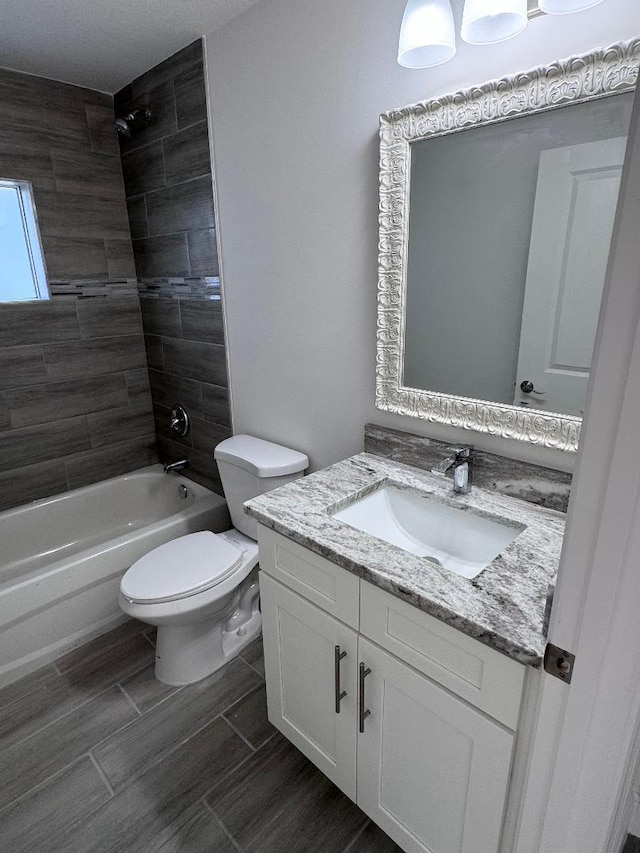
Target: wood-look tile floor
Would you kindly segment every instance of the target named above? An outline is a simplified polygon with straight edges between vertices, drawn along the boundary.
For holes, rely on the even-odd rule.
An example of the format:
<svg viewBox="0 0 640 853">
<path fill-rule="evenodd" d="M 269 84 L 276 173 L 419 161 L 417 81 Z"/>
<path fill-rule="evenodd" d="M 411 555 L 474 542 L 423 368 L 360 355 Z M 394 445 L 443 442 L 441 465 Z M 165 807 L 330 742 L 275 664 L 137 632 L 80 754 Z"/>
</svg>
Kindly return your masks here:
<svg viewBox="0 0 640 853">
<path fill-rule="evenodd" d="M 257 640 L 223 670 L 197 684 L 178 689 L 161 684 L 153 676 L 154 647 L 146 626 L 132 621 L 0 691 L 0 853 L 239 853 L 399 853 L 400 849 L 365 816 L 267 721 L 261 640 Z"/>
</svg>

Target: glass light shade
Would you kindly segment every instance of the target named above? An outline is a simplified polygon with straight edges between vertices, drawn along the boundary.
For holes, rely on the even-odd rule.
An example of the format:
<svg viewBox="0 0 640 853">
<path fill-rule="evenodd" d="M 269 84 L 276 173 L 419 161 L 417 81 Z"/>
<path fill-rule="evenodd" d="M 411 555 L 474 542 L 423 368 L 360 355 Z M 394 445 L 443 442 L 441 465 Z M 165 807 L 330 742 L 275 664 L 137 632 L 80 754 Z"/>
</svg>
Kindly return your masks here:
<svg viewBox="0 0 640 853">
<path fill-rule="evenodd" d="M 585 10 L 591 8 L 600 4 L 604 0 L 539 0 L 538 5 L 540 10 L 548 14 L 554 14 L 559 15 L 564 14 L 568 14 Z"/>
<path fill-rule="evenodd" d="M 527 24 L 527 0 L 466 0 L 463 13 L 461 36 L 464 41 L 471 44 L 489 44 L 504 41 L 522 32 Z"/>
<path fill-rule="evenodd" d="M 405 9 L 402 21 L 399 40 L 398 63 L 406 68 L 424 68 L 441 64 L 451 59 L 456 53 L 454 20 L 449 0 L 409 0 Z"/>
</svg>

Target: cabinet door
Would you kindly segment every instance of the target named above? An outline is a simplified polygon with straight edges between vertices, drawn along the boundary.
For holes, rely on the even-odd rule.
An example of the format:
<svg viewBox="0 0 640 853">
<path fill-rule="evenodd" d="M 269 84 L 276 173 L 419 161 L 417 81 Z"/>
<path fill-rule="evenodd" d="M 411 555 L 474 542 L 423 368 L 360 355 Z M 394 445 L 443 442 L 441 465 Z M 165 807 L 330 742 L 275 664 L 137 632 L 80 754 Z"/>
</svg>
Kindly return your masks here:
<svg viewBox="0 0 640 853">
<path fill-rule="evenodd" d="M 267 575 L 261 572 L 260 576 L 263 622 L 263 632 L 269 719 L 283 734 L 347 795 L 355 800 L 356 792 L 356 707 L 357 633 Z M 336 646 L 346 654 L 339 662 L 340 692 L 345 691 L 336 713 Z"/>
<path fill-rule="evenodd" d="M 498 850 L 511 761 L 513 734 L 434 683 L 361 637 L 358 657 L 371 672 L 364 680 L 364 709 L 371 711 L 364 721 L 364 732 L 358 736 L 357 804 L 408 853 L 494 853 Z"/>
</svg>

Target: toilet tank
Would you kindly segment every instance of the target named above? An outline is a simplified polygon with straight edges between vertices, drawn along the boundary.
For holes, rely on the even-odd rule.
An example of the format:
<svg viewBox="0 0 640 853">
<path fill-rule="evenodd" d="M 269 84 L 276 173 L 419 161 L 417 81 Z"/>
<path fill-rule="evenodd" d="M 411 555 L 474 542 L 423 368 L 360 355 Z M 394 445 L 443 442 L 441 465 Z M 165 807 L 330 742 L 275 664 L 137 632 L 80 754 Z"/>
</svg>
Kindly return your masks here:
<svg viewBox="0 0 640 853">
<path fill-rule="evenodd" d="M 219 443 L 214 449 L 214 456 L 217 461 L 221 479 L 231 518 L 234 527 L 253 539 L 257 539 L 257 522 L 244 512 L 243 503 L 250 499 L 301 477 L 309 464 L 308 457 L 303 453 L 248 435 L 236 435 Z"/>
</svg>

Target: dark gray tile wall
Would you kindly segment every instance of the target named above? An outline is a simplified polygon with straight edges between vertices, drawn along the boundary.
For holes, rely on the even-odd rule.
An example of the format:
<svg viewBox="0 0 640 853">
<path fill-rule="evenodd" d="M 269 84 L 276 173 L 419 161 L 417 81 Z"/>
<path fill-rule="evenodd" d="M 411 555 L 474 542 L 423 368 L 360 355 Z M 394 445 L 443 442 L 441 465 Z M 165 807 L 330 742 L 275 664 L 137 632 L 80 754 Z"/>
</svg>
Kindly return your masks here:
<svg viewBox="0 0 640 853">
<path fill-rule="evenodd" d="M 54 279 L 128 277 L 135 275 L 119 151 L 114 125 L 112 96 L 75 86 L 11 71 L 0 69 L 0 120 L 2 124 L 0 139 L 0 177 L 31 181 L 33 188 L 48 275 Z"/>
<path fill-rule="evenodd" d="M 128 209 L 137 272 L 158 447 L 163 462 L 188 457 L 190 464 L 187 475 L 222 494 L 213 448 L 231 433 L 225 342 L 217 255 L 202 45 L 198 40 L 132 82 L 114 97 L 118 116 L 138 107 L 150 107 L 154 120 L 131 139 L 120 140 Z M 186 408 L 191 418 L 191 431 L 185 439 L 177 439 L 169 430 L 169 412 L 177 402 Z M 82 351 L 73 356 L 82 359 Z"/>
<path fill-rule="evenodd" d="M 0 510 L 133 470 L 158 460 L 139 299 L 135 293 L 130 296 L 81 298 L 59 296 L 48 302 L 24 304 L 0 305 Z"/>
<path fill-rule="evenodd" d="M 190 467 L 186 474 L 222 495 L 217 466 L 212 455 L 217 443 L 231 434 L 222 309 L 221 301 L 179 300 L 141 294 L 140 299 L 158 446 L 162 460 L 190 459 Z M 171 407 L 179 403 L 186 409 L 191 419 L 191 432 L 183 439 L 174 437 L 169 428 Z"/>
<path fill-rule="evenodd" d="M 128 140 L 121 138 L 120 143 L 130 225 L 138 277 L 173 276 L 218 276 L 218 270 L 203 60 L 202 42 L 198 40 L 133 81 L 115 96 L 116 114 L 123 115 L 135 108 L 150 107 L 153 120 Z"/>
<path fill-rule="evenodd" d="M 115 130 L 112 96 L 36 77 L 0 70 L 0 177 L 32 181 L 52 299 L 38 303 L 0 304 L 0 510 L 122 473 L 158 461 L 141 318 L 119 149 Z"/>
</svg>

